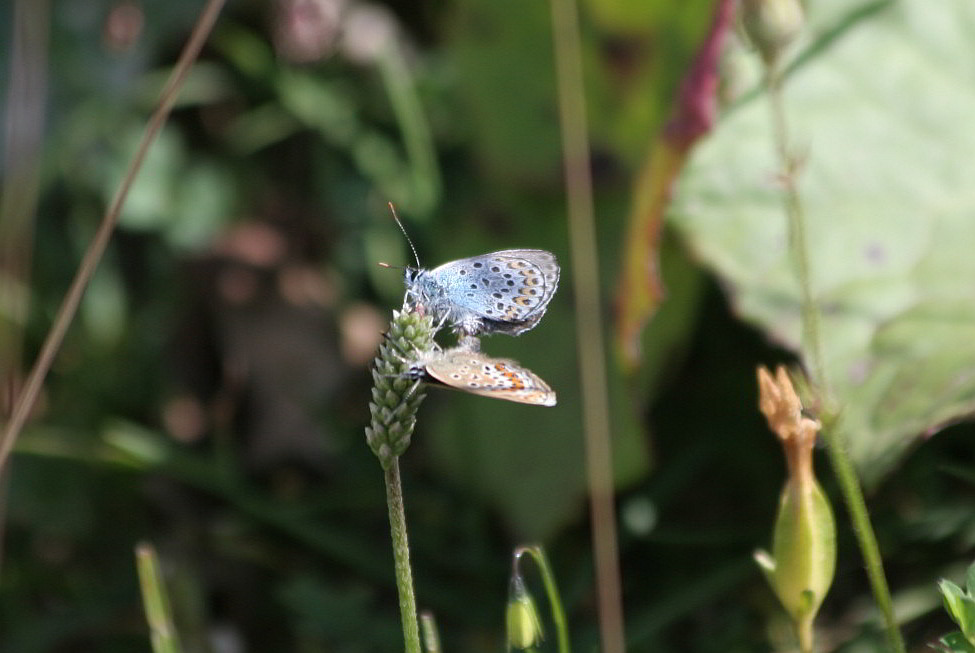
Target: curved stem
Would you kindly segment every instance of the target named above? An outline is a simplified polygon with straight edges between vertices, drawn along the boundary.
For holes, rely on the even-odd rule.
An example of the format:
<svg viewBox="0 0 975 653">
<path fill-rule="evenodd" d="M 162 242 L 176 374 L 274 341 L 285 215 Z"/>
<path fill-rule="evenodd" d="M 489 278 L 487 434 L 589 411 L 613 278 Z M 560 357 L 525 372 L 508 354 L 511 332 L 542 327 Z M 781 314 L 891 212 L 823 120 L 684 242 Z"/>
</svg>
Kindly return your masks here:
<svg viewBox="0 0 975 653">
<path fill-rule="evenodd" d="M 811 360 L 813 386 L 817 389 L 825 407 L 822 432 L 832 467 L 849 513 L 851 521 L 866 567 L 874 598 L 883 615 L 889 645 L 895 653 L 904 653 L 905 646 L 894 615 L 892 599 L 884 574 L 881 556 L 857 474 L 845 446 L 845 438 L 838 428 L 831 387 L 826 373 L 820 324 L 820 314 L 812 293 L 808 246 L 806 238 L 804 213 L 796 181 L 798 162 L 790 151 L 783 101 L 781 68 L 773 61 L 768 67 L 768 86 L 774 137 L 776 151 L 782 162 L 786 209 L 789 227 L 789 238 L 796 264 L 800 289 L 803 336 L 802 343 Z"/>
<path fill-rule="evenodd" d="M 541 546 L 534 545 L 519 547 L 514 552 L 516 562 L 524 552 L 532 556 L 539 568 L 549 603 L 553 622 L 555 626 L 559 653 L 570 653 L 570 649 L 567 622 L 563 606 L 554 575 L 547 558 Z"/>
<path fill-rule="evenodd" d="M 410 561 L 404 505 L 398 461 L 397 456 L 385 470 L 385 483 L 390 526 L 394 557 L 395 572 L 404 637 L 405 646 L 407 653 L 422 653 Z"/>
</svg>

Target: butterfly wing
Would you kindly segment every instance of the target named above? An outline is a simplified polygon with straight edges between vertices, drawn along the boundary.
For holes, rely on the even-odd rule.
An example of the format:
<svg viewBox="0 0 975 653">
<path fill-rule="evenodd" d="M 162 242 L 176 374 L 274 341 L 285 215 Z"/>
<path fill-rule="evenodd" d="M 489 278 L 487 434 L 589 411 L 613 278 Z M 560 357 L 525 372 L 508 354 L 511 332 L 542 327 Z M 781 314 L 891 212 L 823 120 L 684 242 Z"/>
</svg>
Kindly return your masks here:
<svg viewBox="0 0 975 653">
<path fill-rule="evenodd" d="M 556 405 L 556 394 L 538 375 L 512 360 L 491 358 L 482 353 L 456 349 L 432 357 L 424 363 L 426 374 L 435 381 L 443 385 L 477 395 L 526 404 L 552 406 Z"/>
<path fill-rule="evenodd" d="M 517 334 L 534 327 L 544 314 L 558 286 L 560 269 L 554 255 L 544 250 L 528 249 L 512 249 L 499 251 L 479 256 L 452 261 L 430 271 L 429 275 L 443 290 L 458 314 L 472 313 L 484 323 L 483 332 L 499 331 Z"/>
</svg>

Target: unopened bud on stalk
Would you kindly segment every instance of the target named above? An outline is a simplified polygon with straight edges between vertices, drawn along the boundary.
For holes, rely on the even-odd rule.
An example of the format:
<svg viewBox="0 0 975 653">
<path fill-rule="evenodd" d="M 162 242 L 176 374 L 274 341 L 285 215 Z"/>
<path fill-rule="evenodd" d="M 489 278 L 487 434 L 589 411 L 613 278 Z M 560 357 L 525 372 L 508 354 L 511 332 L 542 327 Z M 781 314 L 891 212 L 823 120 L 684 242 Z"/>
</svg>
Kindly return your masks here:
<svg viewBox="0 0 975 653">
<path fill-rule="evenodd" d="M 778 436 L 785 452 L 789 476 L 782 491 L 775 523 L 772 552 L 757 551 L 755 557 L 776 594 L 796 626 L 801 651 L 812 651 L 812 622 L 832 582 L 835 569 L 836 547 L 835 522 L 829 502 L 815 478 L 812 463 L 812 453 L 820 422 L 802 415 L 800 401 L 784 367 L 779 366 L 774 379 L 765 367 L 758 368 L 758 380 L 760 391 L 759 407 L 767 419 L 770 427 Z"/>
<path fill-rule="evenodd" d="M 534 647 L 541 643 L 544 637 L 543 629 L 534 600 L 527 589 L 521 576 L 517 573 L 512 576 L 509 591 L 509 595 L 506 613 L 506 621 L 507 637 L 509 649 L 522 650 Z"/>
<path fill-rule="evenodd" d="M 773 63 L 798 34 L 803 25 L 803 10 L 799 0 L 743 0 L 741 8 L 743 24 L 749 39 L 753 42 L 767 64 Z"/>
</svg>

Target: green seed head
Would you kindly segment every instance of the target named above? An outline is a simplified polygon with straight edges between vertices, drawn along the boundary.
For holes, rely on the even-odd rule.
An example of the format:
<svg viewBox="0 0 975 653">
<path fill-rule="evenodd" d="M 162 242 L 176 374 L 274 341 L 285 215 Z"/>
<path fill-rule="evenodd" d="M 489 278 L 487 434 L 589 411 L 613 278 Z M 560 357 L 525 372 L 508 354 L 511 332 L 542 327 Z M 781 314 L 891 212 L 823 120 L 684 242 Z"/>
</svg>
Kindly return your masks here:
<svg viewBox="0 0 975 653">
<path fill-rule="evenodd" d="M 384 468 L 388 468 L 394 458 L 402 454 L 409 445 L 415 422 L 415 414 L 425 395 L 413 380 L 405 376 L 409 370 L 409 361 L 415 358 L 417 352 L 430 350 L 434 345 L 433 318 L 412 312 L 394 312 L 392 321 L 373 366 L 372 374 L 374 382 L 370 407 L 371 424 L 366 429 L 366 441 Z"/>
</svg>

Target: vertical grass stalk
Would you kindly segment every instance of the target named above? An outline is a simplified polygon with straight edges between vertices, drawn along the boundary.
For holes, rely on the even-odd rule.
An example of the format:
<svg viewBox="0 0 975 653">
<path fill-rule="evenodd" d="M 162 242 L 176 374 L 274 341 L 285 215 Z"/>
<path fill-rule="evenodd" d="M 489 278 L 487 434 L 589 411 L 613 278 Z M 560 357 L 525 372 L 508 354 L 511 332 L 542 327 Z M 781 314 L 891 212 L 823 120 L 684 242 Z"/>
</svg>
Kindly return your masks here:
<svg viewBox="0 0 975 653">
<path fill-rule="evenodd" d="M 603 313 L 599 285 L 597 243 L 583 75 L 581 38 L 576 0 L 550 0 L 552 20 L 565 182 L 568 201 L 568 224 L 575 293 L 575 321 L 581 385 L 584 434 L 586 445 L 586 463 L 591 509 L 591 522 L 601 642 L 603 653 L 624 653 L 625 643 L 613 482 L 611 436 L 604 341 L 600 317 Z"/>
<path fill-rule="evenodd" d="M 164 585 L 157 555 L 153 547 L 147 543 L 140 543 L 135 550 L 137 568 L 144 608 L 150 631 L 152 649 L 154 653 L 181 653 L 182 649 L 174 624 L 170 602 Z"/>
<path fill-rule="evenodd" d="M 4 148 L 2 164 L 5 176 L 0 184 L 0 420 L 5 419 L 20 385 L 25 330 L 29 315 L 31 266 L 34 243 L 35 216 L 41 184 L 41 166 L 47 98 L 47 77 L 51 6 L 47 0 L 18 0 L 12 4 L 9 81 L 4 106 L 3 136 Z"/>
</svg>

